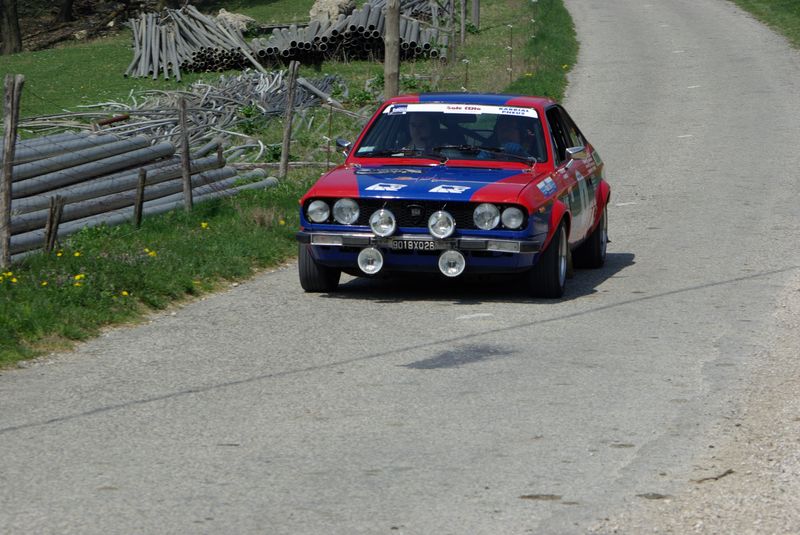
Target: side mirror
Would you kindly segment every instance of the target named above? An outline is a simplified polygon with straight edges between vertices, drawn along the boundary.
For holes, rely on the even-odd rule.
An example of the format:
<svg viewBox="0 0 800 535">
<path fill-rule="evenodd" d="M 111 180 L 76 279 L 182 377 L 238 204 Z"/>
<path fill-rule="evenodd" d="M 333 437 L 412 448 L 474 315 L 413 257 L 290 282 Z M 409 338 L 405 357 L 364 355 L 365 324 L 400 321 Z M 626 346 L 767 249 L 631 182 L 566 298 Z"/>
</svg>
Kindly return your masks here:
<svg viewBox="0 0 800 535">
<path fill-rule="evenodd" d="M 350 149 L 352 146 L 352 142 L 349 141 L 342 138 L 336 138 L 335 142 L 337 148 L 341 149 L 344 156 L 346 157 L 349 153 Z"/>
<path fill-rule="evenodd" d="M 567 159 L 571 161 L 574 160 L 582 160 L 587 158 L 587 151 L 585 146 L 579 146 L 575 147 L 571 147 L 566 149 Z"/>
</svg>

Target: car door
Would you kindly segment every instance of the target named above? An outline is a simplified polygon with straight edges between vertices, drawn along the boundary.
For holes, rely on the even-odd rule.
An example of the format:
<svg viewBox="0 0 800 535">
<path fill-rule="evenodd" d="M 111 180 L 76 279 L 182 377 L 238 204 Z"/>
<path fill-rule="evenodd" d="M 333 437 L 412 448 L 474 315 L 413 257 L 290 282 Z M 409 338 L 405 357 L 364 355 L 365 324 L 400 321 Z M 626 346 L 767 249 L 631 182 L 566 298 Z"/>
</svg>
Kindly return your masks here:
<svg viewBox="0 0 800 535">
<path fill-rule="evenodd" d="M 589 175 L 589 161 L 592 161 L 587 142 L 565 110 L 556 104 L 545 111 L 552 138 L 552 144 L 555 153 L 554 158 L 559 176 L 567 183 L 567 189 L 561 199 L 569 208 L 572 219 L 572 223 L 570 235 L 570 243 L 576 243 L 584 238 L 588 233 L 593 223 L 596 210 L 596 196 L 594 191 L 597 187 L 598 181 Z M 569 159 L 567 152 L 567 148 L 584 147 L 586 157 L 582 159 Z"/>
</svg>

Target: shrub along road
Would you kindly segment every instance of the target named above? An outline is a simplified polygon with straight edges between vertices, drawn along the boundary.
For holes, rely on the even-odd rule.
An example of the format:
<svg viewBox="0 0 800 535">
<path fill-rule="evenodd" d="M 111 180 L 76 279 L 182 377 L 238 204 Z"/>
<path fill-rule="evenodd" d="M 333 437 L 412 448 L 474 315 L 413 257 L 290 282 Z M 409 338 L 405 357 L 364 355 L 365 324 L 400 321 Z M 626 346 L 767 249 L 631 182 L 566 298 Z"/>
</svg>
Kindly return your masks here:
<svg viewBox="0 0 800 535">
<path fill-rule="evenodd" d="M 573 278 L 565 299 L 555 302 L 523 299 L 510 287 L 430 282 L 347 282 L 338 295 L 303 295 L 293 264 L 135 328 L 115 330 L 69 354 L 0 377 L 0 475 L 0 524 L 13 532 L 511 533 L 639 532 L 653 529 L 641 504 L 678 504 L 693 486 L 739 483 L 746 472 L 707 452 L 718 449 L 725 454 L 764 409 L 765 385 L 797 381 L 790 368 L 779 381 L 767 372 L 797 343 L 790 336 L 798 280 L 797 155 L 781 149 L 800 123 L 800 98 L 793 86 L 800 73 L 797 51 L 727 2 L 717 0 L 654 2 L 569 0 L 583 46 L 566 104 L 605 158 L 613 188 L 608 266 Z M 789 532 L 797 526 L 796 508 L 776 518 L 775 531 Z"/>
</svg>

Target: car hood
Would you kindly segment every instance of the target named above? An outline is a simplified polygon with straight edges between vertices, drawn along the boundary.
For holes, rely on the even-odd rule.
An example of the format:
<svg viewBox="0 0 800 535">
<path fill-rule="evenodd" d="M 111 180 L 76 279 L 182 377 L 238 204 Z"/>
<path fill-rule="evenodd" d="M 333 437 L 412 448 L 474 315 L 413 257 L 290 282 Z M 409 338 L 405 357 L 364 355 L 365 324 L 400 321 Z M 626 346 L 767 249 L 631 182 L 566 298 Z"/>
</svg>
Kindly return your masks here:
<svg viewBox="0 0 800 535">
<path fill-rule="evenodd" d="M 462 201 L 508 203 L 518 202 L 519 194 L 537 177 L 530 168 L 522 169 L 518 167 L 509 169 L 452 167 L 443 165 L 429 166 L 402 166 L 342 166 L 323 176 L 308 193 L 305 197 L 340 197 Z"/>
</svg>

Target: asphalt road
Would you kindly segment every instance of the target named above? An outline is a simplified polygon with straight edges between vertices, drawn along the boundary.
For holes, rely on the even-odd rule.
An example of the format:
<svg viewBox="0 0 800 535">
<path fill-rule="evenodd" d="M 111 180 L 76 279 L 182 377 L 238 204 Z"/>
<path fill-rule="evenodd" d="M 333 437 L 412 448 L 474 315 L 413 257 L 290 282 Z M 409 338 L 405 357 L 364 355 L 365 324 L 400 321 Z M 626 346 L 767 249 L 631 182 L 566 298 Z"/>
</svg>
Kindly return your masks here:
<svg viewBox="0 0 800 535">
<path fill-rule="evenodd" d="M 291 265 L 136 327 L 116 329 L 70 353 L 0 376 L 0 533 L 109 533 L 432 534 L 577 533 L 637 501 L 678 493 L 699 470 L 692 461 L 725 439 L 727 426 L 744 408 L 752 377 L 780 337 L 774 320 L 776 303 L 792 291 L 800 269 L 797 140 L 800 121 L 800 53 L 724 0 L 568 1 L 583 46 L 565 105 L 604 158 L 613 190 L 608 265 L 599 271 L 578 271 L 561 302 L 520 298 L 507 281 L 485 284 L 404 280 L 388 282 L 347 281 L 336 295 L 305 295 Z"/>
</svg>

